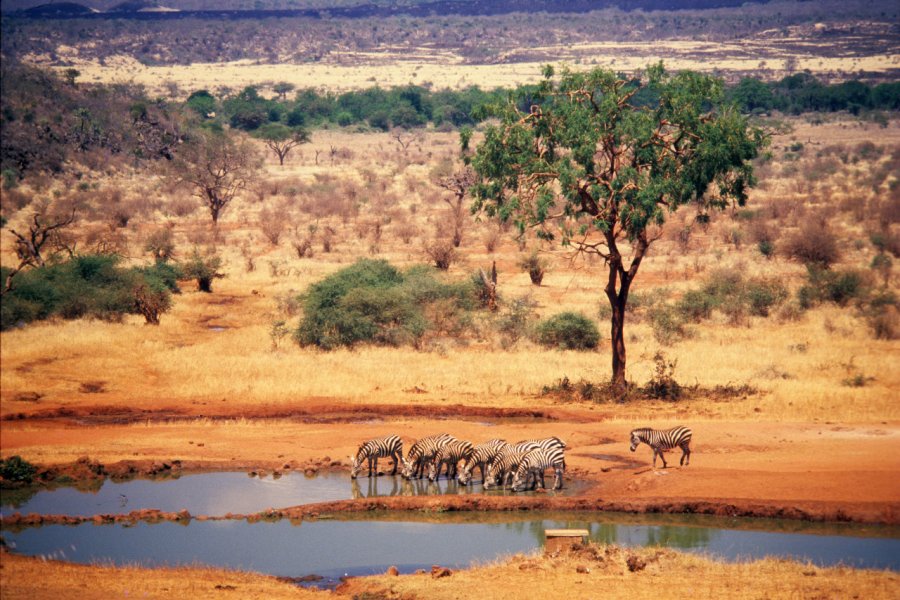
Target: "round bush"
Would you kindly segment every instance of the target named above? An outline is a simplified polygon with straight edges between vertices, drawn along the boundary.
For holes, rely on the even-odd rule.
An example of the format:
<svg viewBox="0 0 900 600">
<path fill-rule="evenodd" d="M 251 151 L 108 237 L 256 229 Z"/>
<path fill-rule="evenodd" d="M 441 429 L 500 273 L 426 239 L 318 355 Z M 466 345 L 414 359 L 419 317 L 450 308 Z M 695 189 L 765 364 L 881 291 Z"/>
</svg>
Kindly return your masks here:
<svg viewBox="0 0 900 600">
<path fill-rule="evenodd" d="M 564 312 L 553 316 L 538 324 L 535 331 L 535 336 L 537 343 L 549 347 L 556 347 L 561 349 L 588 350 L 596 348 L 600 339 L 600 334 L 595 323 L 580 313 Z"/>
</svg>

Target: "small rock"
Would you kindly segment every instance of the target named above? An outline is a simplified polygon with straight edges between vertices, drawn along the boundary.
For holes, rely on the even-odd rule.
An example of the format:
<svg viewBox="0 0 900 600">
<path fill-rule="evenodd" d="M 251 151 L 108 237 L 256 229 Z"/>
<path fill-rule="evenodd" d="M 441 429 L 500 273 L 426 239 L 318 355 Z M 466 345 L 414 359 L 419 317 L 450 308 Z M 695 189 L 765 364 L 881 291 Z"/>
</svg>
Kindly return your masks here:
<svg viewBox="0 0 900 600">
<path fill-rule="evenodd" d="M 589 573 L 590 571 L 586 566 L 582 565 L 578 565 L 576 568 L 576 572 L 578 573 L 585 574 Z"/>
<path fill-rule="evenodd" d="M 399 575 L 399 571 L 397 567 L 395 566 L 391 566 L 387 569 L 386 574 L 390 576 L 397 576 Z"/>
<path fill-rule="evenodd" d="M 447 577 L 452 575 L 452 571 L 450 569 L 438 566 L 439 565 L 434 565 L 431 570 L 431 574 L 432 578 L 438 578 Z"/>
<path fill-rule="evenodd" d="M 636 555 L 629 555 L 626 559 L 626 563 L 630 572 L 637 572 L 643 570 L 646 566 L 646 562 L 640 557 Z"/>
</svg>

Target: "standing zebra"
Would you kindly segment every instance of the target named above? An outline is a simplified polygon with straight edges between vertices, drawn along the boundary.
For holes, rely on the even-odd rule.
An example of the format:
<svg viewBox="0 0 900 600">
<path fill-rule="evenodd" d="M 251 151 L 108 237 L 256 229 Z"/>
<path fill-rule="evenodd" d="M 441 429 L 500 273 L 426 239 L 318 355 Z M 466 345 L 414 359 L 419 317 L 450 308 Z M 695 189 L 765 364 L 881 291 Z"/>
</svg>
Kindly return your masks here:
<svg viewBox="0 0 900 600">
<path fill-rule="evenodd" d="M 471 456 L 463 466 L 458 478 L 461 485 L 467 485 L 471 480 L 474 469 L 476 466 L 480 468 L 482 481 L 485 480 L 488 465 L 496 458 L 497 454 L 509 445 L 505 440 L 499 439 L 492 439 L 474 447 Z"/>
<path fill-rule="evenodd" d="M 429 477 L 429 481 L 435 481 L 439 476 L 443 464 L 447 463 L 447 480 L 453 479 L 456 475 L 459 461 L 462 460 L 468 461 L 472 454 L 473 450 L 473 446 L 469 441 L 455 439 L 448 442 L 437 450 L 430 466 Z"/>
<path fill-rule="evenodd" d="M 556 447 L 551 448 L 538 448 L 527 453 L 521 460 L 515 473 L 511 487 L 512 491 L 523 491 L 533 476 L 532 490 L 539 482 L 541 489 L 545 489 L 544 471 L 549 468 L 553 468 L 556 476 L 553 490 L 562 489 L 562 475 L 565 469 L 565 459 L 563 449 Z"/>
<path fill-rule="evenodd" d="M 567 447 L 566 443 L 556 436 L 553 436 L 545 438 L 519 441 L 517 444 L 523 446 L 527 444 L 533 444 L 538 447 L 547 449 L 554 448 L 558 448 L 563 450 Z"/>
<path fill-rule="evenodd" d="M 424 469 L 433 459 L 439 448 L 448 442 L 457 439 L 451 435 L 445 433 L 425 437 L 420 439 L 410 447 L 407 457 L 402 459 L 403 467 L 401 474 L 405 479 L 415 478 L 419 478 L 424 474 Z"/>
<path fill-rule="evenodd" d="M 633 453 L 642 441 L 653 449 L 653 467 L 655 468 L 657 454 L 662 459 L 663 469 L 667 467 L 663 452 L 679 446 L 683 452 L 680 461 L 680 465 L 689 465 L 690 451 L 690 443 L 692 436 L 692 431 L 686 427 L 680 426 L 668 430 L 660 431 L 649 428 L 642 428 L 631 431 L 631 444 L 630 449 Z"/>
<path fill-rule="evenodd" d="M 355 457 L 351 455 L 351 469 L 350 473 L 351 479 L 356 479 L 362 467 L 364 459 L 368 461 L 369 472 L 367 477 L 372 477 L 373 471 L 377 477 L 377 462 L 379 457 L 391 457 L 394 463 L 392 475 L 395 475 L 402 458 L 402 441 L 398 435 L 388 435 L 378 438 L 372 439 L 361 444 L 358 449 Z"/>
<path fill-rule="evenodd" d="M 483 485 L 485 489 L 489 489 L 498 485 L 504 486 L 516 470 L 524 456 L 531 451 L 539 448 L 535 445 L 527 442 L 524 444 L 518 444 L 514 446 L 509 446 L 502 450 L 489 465 L 486 477 L 484 478 Z"/>
</svg>

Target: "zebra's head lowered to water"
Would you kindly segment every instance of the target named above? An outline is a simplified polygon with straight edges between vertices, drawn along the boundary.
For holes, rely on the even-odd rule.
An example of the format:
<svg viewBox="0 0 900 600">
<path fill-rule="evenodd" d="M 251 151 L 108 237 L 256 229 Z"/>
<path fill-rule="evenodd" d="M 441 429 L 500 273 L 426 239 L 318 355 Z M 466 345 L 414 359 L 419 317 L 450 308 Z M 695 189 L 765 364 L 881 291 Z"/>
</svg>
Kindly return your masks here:
<svg viewBox="0 0 900 600">
<path fill-rule="evenodd" d="M 356 479 L 362 466 L 363 462 L 359 455 L 355 456 L 350 455 L 350 475 L 351 479 Z"/>
</svg>

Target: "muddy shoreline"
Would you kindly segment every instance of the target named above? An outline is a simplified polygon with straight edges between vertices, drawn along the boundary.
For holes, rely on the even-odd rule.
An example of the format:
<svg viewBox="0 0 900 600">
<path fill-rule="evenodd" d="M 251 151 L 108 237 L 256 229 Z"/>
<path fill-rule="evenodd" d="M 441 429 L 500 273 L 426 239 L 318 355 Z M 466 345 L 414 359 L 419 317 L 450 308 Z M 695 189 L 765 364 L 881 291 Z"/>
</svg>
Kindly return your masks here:
<svg viewBox="0 0 900 600">
<path fill-rule="evenodd" d="M 3 516 L 0 524 L 4 529 L 54 524 L 74 525 L 90 521 L 97 524 L 203 520 L 298 520 L 319 518 L 328 515 L 385 511 L 433 514 L 455 512 L 597 511 L 639 514 L 689 514 L 749 518 L 770 518 L 822 523 L 828 522 L 891 525 L 900 524 L 900 502 L 872 502 L 753 500 L 710 498 L 635 498 L 603 499 L 602 481 L 585 472 L 572 473 L 591 485 L 577 496 L 562 497 L 538 496 L 423 496 L 366 498 L 325 502 L 270 509 L 252 514 L 192 515 L 186 511 L 171 512 L 149 509 L 120 514 L 101 514 L 89 516 L 44 515 L 15 513 Z M 105 465 L 85 457 L 73 463 L 39 468 L 34 487 L 81 486 L 92 483 L 96 484 L 107 478 L 114 480 L 145 478 L 163 479 L 201 473 L 242 470 L 261 476 L 298 471 L 310 476 L 323 472 L 345 471 L 347 467 L 327 456 L 316 460 L 282 463 L 271 461 L 235 463 L 173 460 L 169 461 L 124 461 Z"/>
</svg>

